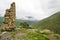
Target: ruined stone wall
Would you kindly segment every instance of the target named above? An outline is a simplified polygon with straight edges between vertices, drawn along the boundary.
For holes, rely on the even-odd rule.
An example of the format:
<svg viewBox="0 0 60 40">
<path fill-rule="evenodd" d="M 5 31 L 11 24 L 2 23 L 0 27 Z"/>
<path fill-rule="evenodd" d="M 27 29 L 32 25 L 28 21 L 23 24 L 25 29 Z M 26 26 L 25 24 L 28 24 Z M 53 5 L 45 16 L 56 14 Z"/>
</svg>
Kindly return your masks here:
<svg viewBox="0 0 60 40">
<path fill-rule="evenodd" d="M 10 9 L 7 9 L 5 15 L 4 14 L 3 26 L 2 24 L 3 30 L 9 30 L 15 28 L 15 26 L 16 14 L 15 3 L 14 1 L 11 5 Z"/>
</svg>

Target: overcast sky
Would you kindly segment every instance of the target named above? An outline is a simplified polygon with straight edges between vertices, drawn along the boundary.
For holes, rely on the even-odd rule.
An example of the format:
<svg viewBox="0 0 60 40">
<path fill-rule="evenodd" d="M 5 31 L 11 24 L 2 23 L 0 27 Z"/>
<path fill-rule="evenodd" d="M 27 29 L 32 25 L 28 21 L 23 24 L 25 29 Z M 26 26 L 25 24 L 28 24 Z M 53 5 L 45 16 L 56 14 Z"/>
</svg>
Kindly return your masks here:
<svg viewBox="0 0 60 40">
<path fill-rule="evenodd" d="M 24 18 L 27 19 L 27 16 L 31 16 L 33 19 L 37 19 L 40 20 L 49 16 L 53 14 L 58 11 L 60 11 L 60 0 L 0 0 L 0 14 L 3 16 L 5 14 L 5 10 L 8 9 L 9 9 L 11 3 L 14 2 L 16 3 L 16 18 L 22 18 L 20 19 Z"/>
</svg>

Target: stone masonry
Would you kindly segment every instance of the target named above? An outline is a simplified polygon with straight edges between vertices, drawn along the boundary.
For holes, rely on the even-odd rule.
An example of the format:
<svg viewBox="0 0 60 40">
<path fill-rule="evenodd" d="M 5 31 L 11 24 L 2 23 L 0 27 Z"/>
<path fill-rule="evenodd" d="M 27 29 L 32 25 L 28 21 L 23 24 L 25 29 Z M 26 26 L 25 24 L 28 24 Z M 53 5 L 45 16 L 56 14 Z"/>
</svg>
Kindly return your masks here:
<svg viewBox="0 0 60 40">
<path fill-rule="evenodd" d="M 10 7 L 10 9 L 7 9 L 5 14 L 4 17 L 3 24 L 2 25 L 2 29 L 5 30 L 10 30 L 15 28 L 15 24 L 16 18 L 16 11 L 15 6 L 15 2 L 13 2 Z"/>
</svg>

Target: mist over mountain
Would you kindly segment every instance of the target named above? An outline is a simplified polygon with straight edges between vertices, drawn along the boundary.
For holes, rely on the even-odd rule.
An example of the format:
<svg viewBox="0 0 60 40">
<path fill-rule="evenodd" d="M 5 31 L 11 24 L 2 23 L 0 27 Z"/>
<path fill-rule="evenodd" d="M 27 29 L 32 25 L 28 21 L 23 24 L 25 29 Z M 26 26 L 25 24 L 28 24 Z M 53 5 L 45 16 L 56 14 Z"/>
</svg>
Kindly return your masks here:
<svg viewBox="0 0 60 40">
<path fill-rule="evenodd" d="M 3 16 L 5 13 L 5 9 L 9 8 L 9 4 L 13 2 L 17 3 L 16 4 L 16 18 L 24 18 L 26 16 L 32 16 L 37 19 L 40 20 L 52 15 L 53 14 L 58 11 L 60 11 L 60 0 L 5 0 L 7 1 L 1 0 L 0 3 L 0 14 Z"/>
</svg>

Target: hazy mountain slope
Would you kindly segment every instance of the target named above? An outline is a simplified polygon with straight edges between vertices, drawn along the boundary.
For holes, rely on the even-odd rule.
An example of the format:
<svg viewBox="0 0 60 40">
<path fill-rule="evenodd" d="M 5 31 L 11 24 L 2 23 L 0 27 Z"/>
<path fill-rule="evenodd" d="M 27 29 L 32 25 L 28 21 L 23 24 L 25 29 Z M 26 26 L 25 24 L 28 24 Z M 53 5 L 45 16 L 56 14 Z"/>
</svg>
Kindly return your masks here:
<svg viewBox="0 0 60 40">
<path fill-rule="evenodd" d="M 40 21 L 35 24 L 32 25 L 33 28 L 46 29 L 46 28 L 56 32 L 59 33 L 60 33 L 59 30 L 60 32 L 60 12 L 58 12 L 53 15 L 47 18 Z"/>
<path fill-rule="evenodd" d="M 3 21 L 3 17 L 0 17 L 0 26 L 1 26 Z"/>
<path fill-rule="evenodd" d="M 16 19 L 16 24 L 17 26 L 20 25 L 21 22 L 26 22 L 30 25 L 34 24 L 35 23 L 39 21 L 37 20 L 26 20 L 20 19 Z"/>
<path fill-rule="evenodd" d="M 30 25 L 36 23 L 38 21 L 36 20 L 26 20 L 20 19 L 16 19 L 16 24 L 17 26 L 20 25 L 21 22 L 26 22 Z M 2 25 L 3 21 L 3 17 L 0 16 L 0 27 Z"/>
</svg>

